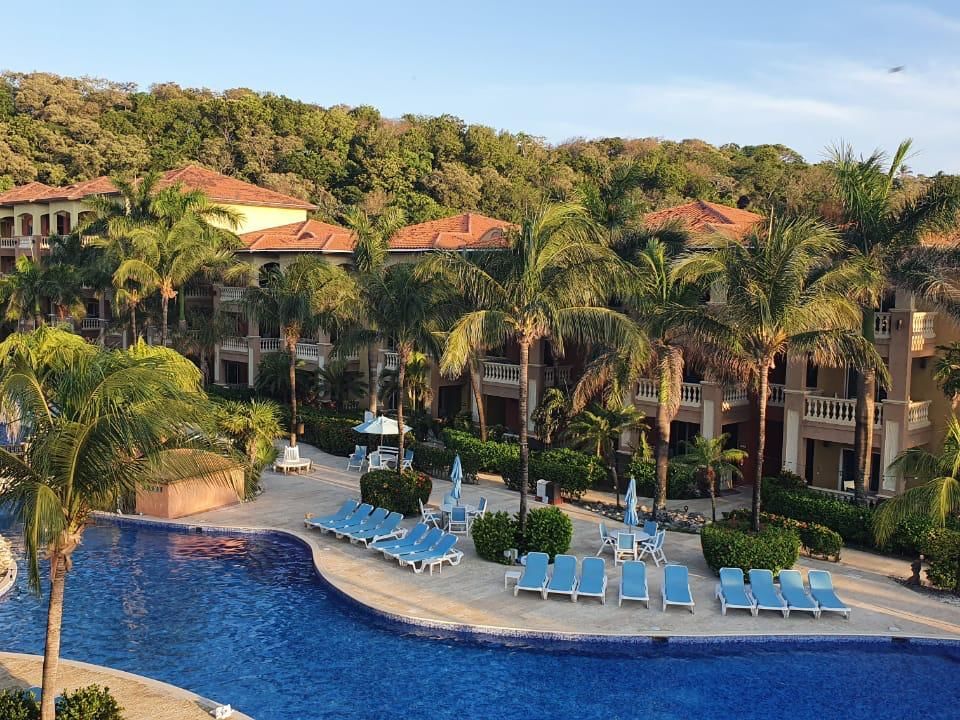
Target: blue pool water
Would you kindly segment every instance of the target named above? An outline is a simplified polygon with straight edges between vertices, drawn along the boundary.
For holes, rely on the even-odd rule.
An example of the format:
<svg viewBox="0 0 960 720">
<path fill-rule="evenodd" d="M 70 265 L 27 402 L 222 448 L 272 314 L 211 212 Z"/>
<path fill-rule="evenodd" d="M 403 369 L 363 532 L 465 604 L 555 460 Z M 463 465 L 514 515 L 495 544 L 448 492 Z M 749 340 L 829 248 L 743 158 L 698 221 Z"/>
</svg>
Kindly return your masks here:
<svg viewBox="0 0 960 720">
<path fill-rule="evenodd" d="M 960 648 L 947 645 L 892 644 L 888 642 L 651 644 L 605 645 L 476 641 L 461 636 L 432 634 L 382 620 L 333 594 L 316 575 L 305 547 L 281 536 L 195 534 L 110 524 L 89 529 L 68 581 L 63 639 L 63 655 L 154 677 L 231 704 L 260 720 L 340 718 L 573 718 L 587 720 L 733 717 L 866 720 L 907 711 L 914 718 L 956 718 L 960 687 Z M 44 604 L 26 591 L 22 575 L 17 592 L 0 602 L 0 650 L 42 652 Z"/>
</svg>

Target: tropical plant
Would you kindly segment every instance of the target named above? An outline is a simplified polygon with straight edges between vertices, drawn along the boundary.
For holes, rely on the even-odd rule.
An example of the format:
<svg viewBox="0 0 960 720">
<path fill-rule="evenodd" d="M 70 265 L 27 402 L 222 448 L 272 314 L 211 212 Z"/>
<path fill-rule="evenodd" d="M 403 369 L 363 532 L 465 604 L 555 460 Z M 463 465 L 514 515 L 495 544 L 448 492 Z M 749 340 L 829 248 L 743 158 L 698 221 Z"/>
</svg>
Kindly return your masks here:
<svg viewBox="0 0 960 720">
<path fill-rule="evenodd" d="M 285 400 L 289 398 L 291 391 L 290 377 L 289 373 L 290 355 L 287 350 L 262 354 L 258 367 L 254 387 L 257 393 L 279 400 Z M 298 401 L 303 401 L 308 393 L 312 378 L 312 374 L 306 370 L 304 361 L 297 359 L 295 363 L 295 374 L 296 380 L 295 391 Z"/>
<path fill-rule="evenodd" d="M 935 361 L 934 370 L 934 379 L 948 398 L 955 398 L 960 392 L 960 342 L 953 342 L 946 346 L 936 346 L 940 354 Z"/>
<path fill-rule="evenodd" d="M 368 389 L 361 372 L 348 369 L 347 365 L 344 361 L 334 360 L 329 364 L 318 369 L 316 376 L 317 395 L 328 395 L 338 411 L 343 409 L 347 403 L 366 394 Z"/>
<path fill-rule="evenodd" d="M 569 423 L 566 433 L 579 447 L 592 453 L 606 464 L 608 473 L 615 491 L 617 507 L 620 503 L 620 492 L 618 475 L 616 465 L 616 448 L 620 438 L 623 433 L 637 428 L 643 421 L 644 414 L 631 405 L 610 408 L 594 405 L 577 414 Z"/>
<path fill-rule="evenodd" d="M 172 337 L 173 347 L 185 355 L 195 356 L 203 377 L 204 385 L 209 385 L 211 381 L 211 361 L 215 356 L 217 346 L 224 340 L 236 336 L 236 317 L 218 310 L 212 312 L 196 309 L 186 314 L 186 326 L 177 328 Z"/>
<path fill-rule="evenodd" d="M 60 263 L 46 263 L 41 272 L 40 289 L 44 296 L 48 299 L 52 312 L 61 322 L 69 317 L 82 318 L 86 315 L 86 308 L 83 290 L 83 276 L 79 269 L 71 265 Z"/>
<path fill-rule="evenodd" d="M 353 269 L 360 288 L 375 285 L 377 279 L 383 273 L 389 253 L 389 240 L 405 223 L 404 213 L 398 208 L 390 207 L 373 217 L 358 206 L 353 206 L 343 217 L 344 224 L 353 231 L 355 238 L 353 257 Z M 376 340 L 366 343 L 367 365 L 368 410 L 376 415 L 378 405 L 377 388 L 377 347 Z M 376 329 L 372 326 L 373 318 L 363 314 L 364 304 L 356 305 L 359 314 L 352 319 L 354 323 L 371 331 L 371 338 L 377 337 Z"/>
<path fill-rule="evenodd" d="M 313 335 L 321 329 L 328 329 L 334 325 L 337 311 L 348 303 L 351 292 L 351 284 L 343 270 L 316 256 L 300 256 L 283 269 L 276 267 L 266 269 L 260 286 L 246 288 L 243 306 L 262 324 L 278 327 L 287 357 L 290 398 L 290 446 L 296 446 L 297 424 L 297 365 L 296 344 L 304 337 Z"/>
<path fill-rule="evenodd" d="M 704 279 L 725 285 L 727 301 L 691 321 L 691 331 L 701 352 L 749 387 L 757 405 L 758 440 L 752 505 L 753 531 L 759 531 L 762 472 L 766 441 L 766 421 L 769 387 L 769 375 L 778 357 L 809 357 L 820 366 L 874 367 L 885 382 L 888 373 L 875 347 L 859 333 L 859 309 L 845 292 L 859 271 L 848 264 L 832 265 L 829 258 L 842 247 L 836 233 L 821 223 L 802 218 L 793 220 L 773 220 L 741 241 L 718 236 L 714 251 L 688 256 L 676 269 L 693 280 Z"/>
<path fill-rule="evenodd" d="M 571 404 L 570 399 L 561 389 L 553 387 L 545 390 L 537 407 L 532 414 L 532 419 L 534 423 L 535 431 L 543 443 L 548 447 L 552 446 L 553 439 L 565 429 L 571 413 Z"/>
<path fill-rule="evenodd" d="M 443 278 L 459 296 L 469 298 L 474 309 L 464 314 L 451 326 L 441 364 L 441 373 L 461 373 L 475 347 L 498 347 L 514 342 L 519 348 L 521 485 L 519 521 L 522 530 L 526 520 L 529 471 L 528 417 L 529 413 L 529 352 L 534 343 L 548 340 L 560 357 L 567 341 L 585 344 L 601 340 L 610 345 L 636 344 L 637 327 L 621 313 L 605 305 L 623 269 L 613 253 L 598 242 L 596 226 L 581 207 L 569 204 L 542 205 L 526 215 L 519 229 L 511 233 L 508 247 L 502 250 L 480 250 L 469 253 L 437 253 L 426 262 L 425 271 Z"/>
<path fill-rule="evenodd" d="M 880 294 L 891 289 L 910 293 L 916 298 L 960 319 L 960 257 L 952 244 L 924 243 L 925 236 L 953 232 L 960 222 L 960 178 L 944 176 L 910 192 L 900 192 L 898 179 L 911 148 L 911 140 L 901 142 L 886 168 L 887 157 L 878 149 L 867 157 L 857 157 L 850 145 L 842 144 L 831 150 L 829 160 L 842 210 L 842 256 L 859 267 L 859 287 L 855 295 L 860 307 L 862 334 L 869 343 L 874 341 L 876 311 Z M 863 500 L 871 463 L 877 375 L 869 366 L 858 373 L 854 449 L 858 460 L 853 489 L 859 502 Z"/>
<path fill-rule="evenodd" d="M 641 164 L 637 161 L 621 160 L 610 165 L 596 173 L 589 175 L 579 188 L 581 203 L 596 223 L 606 231 L 606 240 L 608 244 L 614 244 L 628 224 L 637 218 L 641 209 L 637 191 L 643 185 L 644 175 Z"/>
<path fill-rule="evenodd" d="M 942 447 L 939 452 L 934 453 L 922 447 L 912 447 L 900 453 L 891 465 L 891 469 L 921 483 L 882 503 L 873 515 L 873 532 L 878 545 L 885 545 L 901 525 L 919 516 L 929 518 L 937 528 L 945 528 L 950 520 L 960 518 L 960 419 L 953 415 L 948 422 Z M 960 563 L 957 567 L 958 590 L 960 590 Z"/>
<path fill-rule="evenodd" d="M 6 305 L 5 316 L 7 320 L 20 322 L 28 318 L 33 320 L 35 328 L 43 324 L 42 301 L 45 295 L 45 281 L 43 268 L 25 255 L 17 258 L 13 272 L 0 278 L 0 297 Z"/>
<path fill-rule="evenodd" d="M 730 435 L 725 433 L 717 437 L 708 439 L 698 434 L 691 442 L 684 442 L 684 453 L 674 458 L 675 462 L 686 465 L 703 475 L 707 485 L 711 501 L 712 521 L 716 522 L 716 478 L 727 473 L 740 478 L 742 474 L 738 466 L 747 458 L 747 453 L 739 449 L 726 447 Z"/>
<path fill-rule="evenodd" d="M 115 506 L 118 497 L 160 477 L 171 479 L 201 475 L 215 476 L 222 468 L 222 458 L 209 450 L 213 446 L 192 428 L 205 427 L 209 414 L 208 404 L 200 389 L 200 375 L 194 365 L 171 350 L 136 345 L 127 350 L 107 352 L 85 342 L 77 335 L 46 327 L 29 334 L 13 334 L 0 345 L 0 399 L 4 407 L 17 409 L 30 426 L 30 441 L 22 458 L 0 448 L 0 471 L 6 480 L 0 492 L 0 505 L 11 510 L 22 527 L 29 585 L 40 593 L 40 563 L 43 556 L 49 563 L 49 602 L 43 672 L 42 719 L 53 720 L 66 577 L 73 565 L 73 555 L 95 510 Z"/>
<path fill-rule="evenodd" d="M 413 411 L 420 409 L 429 408 L 433 398 L 431 379 L 432 368 L 426 355 L 420 352 L 413 352 L 406 366 L 405 379 L 406 390 L 403 401 L 406 407 Z M 380 396 L 384 398 L 392 398 L 399 402 L 399 368 L 386 368 L 380 375 Z"/>
<path fill-rule="evenodd" d="M 234 448 L 246 458 L 247 468 L 246 497 L 257 493 L 261 472 L 276 456 L 274 440 L 282 435 L 280 407 L 274 402 L 254 399 L 248 402 L 225 400 L 215 404 L 215 413 L 217 429 L 229 437 Z"/>
</svg>

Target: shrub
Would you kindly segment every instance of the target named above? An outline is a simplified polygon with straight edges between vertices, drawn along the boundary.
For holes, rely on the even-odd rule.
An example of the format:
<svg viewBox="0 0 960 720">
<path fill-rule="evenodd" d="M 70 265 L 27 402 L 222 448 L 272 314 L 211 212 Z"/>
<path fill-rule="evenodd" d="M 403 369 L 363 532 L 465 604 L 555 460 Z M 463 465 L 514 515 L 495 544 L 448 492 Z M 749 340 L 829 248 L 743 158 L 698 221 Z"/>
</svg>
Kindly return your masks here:
<svg viewBox="0 0 960 720">
<path fill-rule="evenodd" d="M 444 443 L 446 447 L 460 454 L 462 462 L 467 463 L 481 471 L 490 472 L 499 472 L 501 466 L 505 459 L 514 457 L 519 459 L 519 445 L 489 441 L 485 443 L 468 433 L 456 430 L 446 429 L 442 434 Z"/>
<path fill-rule="evenodd" d="M 489 513 L 475 519 L 471 525 L 471 533 L 477 553 L 481 558 L 502 564 L 509 564 L 512 562 L 504 556 L 504 551 L 518 547 L 517 538 L 518 523 L 514 518 L 504 511 Z"/>
<path fill-rule="evenodd" d="M 558 483 L 563 494 L 569 497 L 579 498 L 588 489 L 605 476 L 607 470 L 602 461 L 595 456 L 564 448 L 558 448 L 540 452 L 530 452 L 529 489 L 532 493 L 535 489 L 536 481 L 540 479 Z M 499 469 L 506 485 L 511 489 L 520 491 L 520 461 L 518 456 L 504 461 Z"/>
<path fill-rule="evenodd" d="M 843 545 L 843 539 L 839 534 L 827 527 L 817 523 L 805 522 L 767 513 L 761 513 L 761 522 L 778 527 L 793 529 L 798 535 L 803 546 L 809 554 L 819 556 L 838 561 Z M 750 523 L 751 517 L 751 510 L 744 508 L 731 512 L 728 517 L 736 520 L 738 524 Z"/>
<path fill-rule="evenodd" d="M 77 689 L 74 693 L 66 692 L 56 700 L 56 720 L 122 720 L 121 708 L 110 693 L 108 688 L 95 685 Z"/>
<path fill-rule="evenodd" d="M 392 511 L 410 515 L 419 514 L 419 502 L 427 503 L 432 487 L 432 481 L 428 475 L 421 472 L 406 470 L 401 473 L 391 470 L 374 470 L 364 474 L 360 479 L 361 497 L 363 502 Z"/>
<path fill-rule="evenodd" d="M 456 456 L 455 452 L 447 448 L 419 443 L 414 449 L 414 459 L 413 464 L 415 469 L 428 474 L 436 478 L 447 478 Z"/>
<path fill-rule="evenodd" d="M 960 531 L 941 528 L 930 531 L 925 537 L 921 549 L 929 564 L 927 572 L 928 579 L 935 586 L 960 592 Z"/>
<path fill-rule="evenodd" d="M 356 445 L 365 445 L 372 453 L 380 444 L 380 436 L 356 433 L 352 428 L 363 421 L 357 417 L 339 414 L 332 414 L 311 408 L 304 408 L 299 414 L 304 426 L 303 440 L 308 443 L 327 453 L 344 457 L 353 453 Z M 383 436 L 384 444 L 396 446 L 398 440 L 396 436 Z M 410 438 L 408 433 L 408 443 Z"/>
<path fill-rule="evenodd" d="M 694 468 L 671 461 L 668 465 L 667 498 L 672 500 L 683 499 L 690 499 L 700 497 L 699 488 Z M 644 497 L 654 497 L 656 490 L 656 461 L 645 459 L 636 454 L 631 460 L 628 466 L 628 479 L 631 475 L 636 479 L 638 495 Z"/>
<path fill-rule="evenodd" d="M 921 553 L 929 535 L 935 531 L 935 525 L 932 519 L 925 516 L 920 515 L 906 519 L 897 526 L 883 549 L 889 551 L 912 557 Z"/>
<path fill-rule="evenodd" d="M 808 491 L 788 491 L 772 486 L 765 488 L 763 506 L 768 512 L 803 521 L 819 523 L 839 533 L 845 542 L 866 546 L 873 546 L 872 525 L 872 516 L 873 512 L 870 508 L 858 506 Z"/>
<path fill-rule="evenodd" d="M 20 689 L 9 689 L 0 691 L 0 717 L 4 720 L 39 720 L 40 716 L 39 705 L 33 694 L 26 690 Z"/>
<path fill-rule="evenodd" d="M 793 529 L 766 524 L 759 533 L 750 532 L 748 525 L 740 524 L 734 519 L 707 525 L 703 528 L 700 536 L 703 553 L 707 564 L 717 573 L 721 567 L 740 567 L 745 573 L 753 568 L 763 568 L 771 570 L 776 575 L 782 569 L 793 567 L 798 558 L 801 542 L 797 533 Z"/>
<path fill-rule="evenodd" d="M 573 527 L 571 519 L 563 511 L 556 507 L 546 507 L 532 510 L 528 512 L 524 535 L 524 552 L 543 552 L 549 554 L 551 561 L 558 554 L 565 553 L 569 549 L 573 534 Z"/>
</svg>

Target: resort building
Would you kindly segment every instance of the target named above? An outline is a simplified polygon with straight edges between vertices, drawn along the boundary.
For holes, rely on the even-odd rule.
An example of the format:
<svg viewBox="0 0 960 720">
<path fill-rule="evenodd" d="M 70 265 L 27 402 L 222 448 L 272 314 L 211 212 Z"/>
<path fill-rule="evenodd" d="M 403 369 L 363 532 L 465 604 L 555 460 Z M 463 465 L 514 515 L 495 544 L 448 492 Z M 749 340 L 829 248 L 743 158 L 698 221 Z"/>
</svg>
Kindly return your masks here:
<svg viewBox="0 0 960 720">
<path fill-rule="evenodd" d="M 902 491 L 904 480 L 884 471 L 897 454 L 908 447 L 939 444 L 950 407 L 932 377 L 935 348 L 959 337 L 950 320 L 919 305 L 909 295 L 890 294 L 876 315 L 875 342 L 893 377 L 891 387 L 878 393 L 870 492 L 885 496 Z M 765 470 L 791 469 L 825 492 L 848 493 L 856 464 L 853 450 L 855 375 L 846 369 L 819 368 L 803 361 L 780 364 L 772 371 Z M 310 218 L 313 204 L 193 165 L 162 174 L 161 187 L 179 183 L 186 189 L 202 189 L 212 200 L 240 214 L 241 255 L 260 270 L 285 265 L 301 254 L 320 254 L 331 262 L 349 266 L 355 241 L 349 229 Z M 84 202 L 89 196 L 118 193 L 109 178 L 102 177 L 58 189 L 35 182 L 0 193 L 0 272 L 7 273 L 22 254 L 38 260 L 50 251 L 49 236 L 72 233 L 91 209 Z M 744 387 L 722 386 L 690 369 L 683 385 L 680 408 L 670 436 L 673 447 L 699 433 L 707 437 L 729 432 L 732 443 L 754 454 L 756 412 Z M 233 318 L 236 335 L 220 343 L 214 357 L 214 381 L 219 384 L 253 386 L 262 357 L 281 350 L 279 332 L 247 317 L 241 306 L 243 287 L 195 284 L 184 290 L 188 302 L 216 308 Z M 432 250 L 465 250 L 502 246 L 511 224 L 475 213 L 465 213 L 401 228 L 390 240 L 390 262 L 411 261 Z M 518 432 L 521 379 L 517 349 L 505 346 L 482 360 L 482 395 L 488 423 Z M 645 219 L 651 226 L 673 221 L 688 228 L 696 244 L 719 232 L 739 238 L 763 219 L 750 211 L 698 201 L 648 214 Z M 565 358 L 554 358 L 546 342 L 531 349 L 528 388 L 532 412 L 547 387 L 572 387 L 582 368 L 581 353 L 573 347 Z M 466 378 L 444 378 L 433 368 L 433 415 L 449 418 L 468 408 L 476 418 L 478 410 Z M 335 339 L 321 334 L 298 343 L 297 355 L 307 370 L 316 370 L 336 359 L 365 374 L 369 367 L 366 353 L 335 359 Z M 109 303 L 90 294 L 86 317 L 74 322 L 78 332 L 107 344 L 129 341 L 111 317 Z M 656 386 L 651 379 L 639 380 L 634 404 L 650 418 L 656 414 Z M 398 357 L 387 347 L 374 353 L 377 373 L 396 367 Z M 722 291 L 714 289 L 709 302 L 723 303 Z M 635 446 L 637 437 L 625 437 L 623 447 Z"/>
</svg>

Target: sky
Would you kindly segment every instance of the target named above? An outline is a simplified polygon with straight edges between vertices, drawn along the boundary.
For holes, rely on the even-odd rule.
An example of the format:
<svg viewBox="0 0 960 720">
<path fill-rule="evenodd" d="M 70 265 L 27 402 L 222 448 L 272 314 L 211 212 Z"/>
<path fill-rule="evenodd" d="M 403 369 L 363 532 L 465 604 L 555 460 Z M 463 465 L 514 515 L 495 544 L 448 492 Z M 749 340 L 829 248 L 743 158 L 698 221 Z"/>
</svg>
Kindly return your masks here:
<svg viewBox="0 0 960 720">
<path fill-rule="evenodd" d="M 138 83 L 144 89 L 159 81 L 218 90 L 239 87 L 272 92 L 325 106 L 370 104 L 387 116 L 451 113 L 469 122 L 541 136 L 554 143 L 577 137 L 628 137 L 699 138 L 715 144 L 783 143 L 813 162 L 823 158 L 826 147 L 843 139 L 865 153 L 877 147 L 892 151 L 904 136 L 915 140 L 908 166 L 919 173 L 960 172 L 960 1 L 893 2 L 850 0 L 789 2 L 645 0 L 430 2 L 239 0 L 220 2 L 165 0 L 161 2 L 48 2 L 14 3 L 4 10 L 5 39 L 0 47 L 0 68 L 18 71 L 37 70 Z"/>
</svg>

